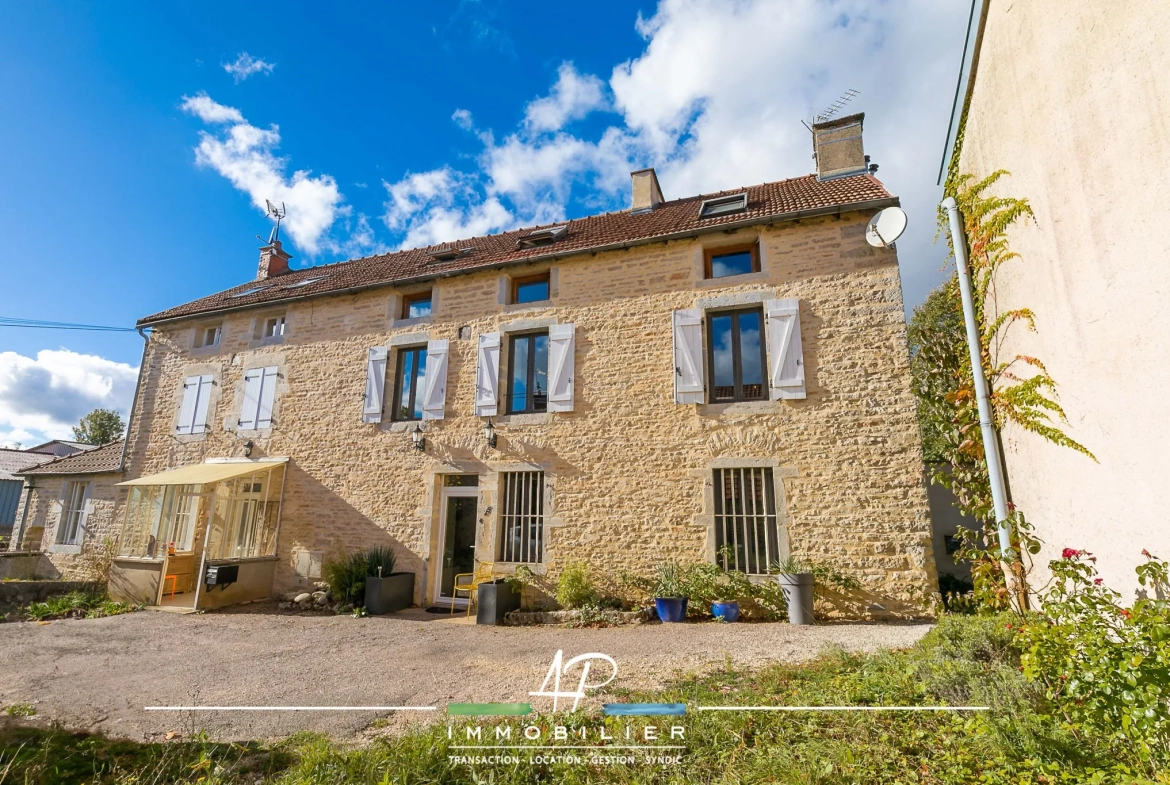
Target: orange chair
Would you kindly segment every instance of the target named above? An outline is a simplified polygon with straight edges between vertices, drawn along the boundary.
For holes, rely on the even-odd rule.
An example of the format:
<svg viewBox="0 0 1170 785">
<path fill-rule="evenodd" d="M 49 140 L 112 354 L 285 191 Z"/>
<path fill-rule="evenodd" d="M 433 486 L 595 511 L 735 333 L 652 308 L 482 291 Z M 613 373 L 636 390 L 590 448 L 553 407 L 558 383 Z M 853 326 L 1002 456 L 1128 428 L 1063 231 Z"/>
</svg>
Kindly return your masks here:
<svg viewBox="0 0 1170 785">
<path fill-rule="evenodd" d="M 169 595 L 172 600 L 177 590 L 177 580 L 179 576 L 174 574 L 169 574 L 164 577 L 164 592 L 165 590 L 166 581 L 170 581 L 171 590 Z"/>
</svg>

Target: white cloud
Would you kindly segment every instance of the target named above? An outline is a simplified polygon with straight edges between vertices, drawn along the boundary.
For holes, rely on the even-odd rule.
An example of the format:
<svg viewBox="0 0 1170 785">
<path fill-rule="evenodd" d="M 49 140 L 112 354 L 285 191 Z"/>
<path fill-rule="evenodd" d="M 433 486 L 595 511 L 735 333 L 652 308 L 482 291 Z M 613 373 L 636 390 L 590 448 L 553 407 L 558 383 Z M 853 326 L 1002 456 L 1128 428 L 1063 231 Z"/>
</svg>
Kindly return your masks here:
<svg viewBox="0 0 1170 785">
<path fill-rule="evenodd" d="M 409 247 L 418 236 L 450 241 L 487 222 L 467 219 L 487 210 L 521 224 L 558 220 L 573 198 L 595 209 L 615 209 L 628 205 L 628 171 L 642 165 L 656 166 L 668 199 L 808 174 L 812 169 L 810 133 L 799 123 L 852 87 L 861 94 L 845 111 L 866 111 L 865 148 L 882 167 L 878 177 L 902 200 L 911 224 L 899 246 L 907 304 L 914 305 L 938 281 L 945 250 L 931 245 L 939 189 L 935 185 L 966 21 L 962 4 L 917 0 L 878 4 L 867 0 L 761 0 L 720 4 L 701 0 L 662 0 L 652 17 L 635 21 L 646 47 L 639 56 L 612 69 L 606 90 L 601 80 L 562 64 L 549 95 L 529 103 L 521 126 L 497 143 L 491 131 L 477 132 L 483 146 L 475 170 L 456 172 L 448 168 L 413 175 L 388 187 L 386 225 L 407 234 L 402 243 Z M 402 184 L 404 194 L 436 173 L 458 186 L 441 199 L 414 197 L 407 223 L 393 190 Z M 566 123 L 607 107 L 607 92 L 621 120 L 592 137 L 565 132 Z M 460 109 L 452 119 L 471 128 L 471 113 Z"/>
<path fill-rule="evenodd" d="M 456 109 L 451 116 L 452 121 L 463 130 L 471 130 L 473 127 L 473 120 L 471 112 L 465 109 Z"/>
<path fill-rule="evenodd" d="M 580 75 L 571 62 L 564 62 L 558 70 L 558 78 L 550 95 L 536 100 L 527 105 L 525 116 L 525 125 L 532 132 L 559 131 L 570 121 L 584 118 L 589 112 L 606 107 L 604 83 L 594 75 Z"/>
<path fill-rule="evenodd" d="M 290 177 L 286 175 L 286 160 L 275 155 L 281 139 L 277 125 L 262 129 L 249 124 L 237 109 L 219 104 L 203 92 L 183 98 L 182 109 L 208 123 L 231 126 L 216 133 L 201 132 L 195 156 L 198 163 L 210 167 L 229 180 L 238 189 L 248 194 L 254 206 L 263 213 L 267 200 L 285 203 L 288 215 L 281 225 L 296 245 L 311 256 L 324 249 L 334 251 L 353 244 L 354 237 L 343 243 L 328 237 L 329 231 L 339 217 L 348 217 L 351 212 L 334 178 L 326 174 L 314 176 L 307 170 L 295 170 Z"/>
<path fill-rule="evenodd" d="M 407 176 L 395 184 L 383 182 L 389 198 L 383 220 L 389 229 L 404 236 L 400 247 L 423 247 L 454 239 L 482 235 L 513 227 L 516 218 L 494 197 L 478 198 L 473 180 L 448 167 Z"/>
<path fill-rule="evenodd" d="M 34 359 L 12 352 L 0 352 L 0 446 L 21 443 L 25 446 L 55 438 L 73 439 L 72 428 L 82 416 L 96 408 L 116 409 L 127 419 L 138 372 L 137 368 L 100 357 L 61 350 L 40 350 Z"/>
<path fill-rule="evenodd" d="M 271 74 L 276 64 L 268 63 L 261 59 L 252 57 L 248 52 L 241 52 L 233 63 L 222 64 L 223 69 L 231 75 L 237 84 L 258 73 Z"/>
</svg>

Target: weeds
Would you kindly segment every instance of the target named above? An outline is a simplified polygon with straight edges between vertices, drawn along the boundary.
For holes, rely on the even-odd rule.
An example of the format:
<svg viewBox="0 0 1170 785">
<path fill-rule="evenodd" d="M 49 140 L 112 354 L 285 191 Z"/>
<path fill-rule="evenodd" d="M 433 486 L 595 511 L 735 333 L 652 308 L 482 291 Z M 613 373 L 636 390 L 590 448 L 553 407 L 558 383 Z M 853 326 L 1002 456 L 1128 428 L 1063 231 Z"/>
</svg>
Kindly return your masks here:
<svg viewBox="0 0 1170 785">
<path fill-rule="evenodd" d="M 41 602 L 32 602 L 23 612 L 29 620 L 41 621 L 68 618 L 76 619 L 80 618 L 91 619 L 122 614 L 140 610 L 141 606 L 112 600 L 102 591 L 75 591 L 53 597 Z"/>
</svg>

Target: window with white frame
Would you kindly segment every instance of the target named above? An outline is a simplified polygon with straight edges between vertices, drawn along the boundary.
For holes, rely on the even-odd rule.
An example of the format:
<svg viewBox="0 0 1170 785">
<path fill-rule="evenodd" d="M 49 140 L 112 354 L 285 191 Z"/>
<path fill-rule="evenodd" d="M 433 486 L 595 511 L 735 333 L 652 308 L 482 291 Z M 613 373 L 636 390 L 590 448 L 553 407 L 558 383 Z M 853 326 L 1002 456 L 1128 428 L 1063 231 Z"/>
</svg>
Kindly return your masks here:
<svg viewBox="0 0 1170 785">
<path fill-rule="evenodd" d="M 285 334 L 286 324 L 286 317 L 282 314 L 263 318 L 260 323 L 260 331 L 257 337 L 262 340 L 270 340 L 280 338 Z"/>
<path fill-rule="evenodd" d="M 220 344 L 222 336 L 222 324 L 214 324 L 212 325 L 203 325 L 196 328 L 195 343 L 195 348 L 208 348 L 217 346 Z"/>
<path fill-rule="evenodd" d="M 544 471 L 524 471 L 520 472 L 504 472 L 499 475 L 500 491 L 500 512 L 501 538 L 500 561 L 514 563 L 540 563 L 543 559 L 544 495 Z"/>
<path fill-rule="evenodd" d="M 276 387 L 279 376 L 278 366 L 251 369 L 245 372 L 244 383 L 244 393 L 240 416 L 237 423 L 239 429 L 259 429 L 272 427 Z"/>
<path fill-rule="evenodd" d="M 180 408 L 178 422 L 176 426 L 176 433 L 181 435 L 205 433 L 208 429 L 207 424 L 209 409 L 209 401 L 214 382 L 212 375 L 188 376 L 184 381 L 182 402 Z"/>
<path fill-rule="evenodd" d="M 62 508 L 57 530 L 56 543 L 60 545 L 80 545 L 84 535 L 86 512 L 86 504 L 88 497 L 89 481 L 71 481 L 66 483 L 62 500 Z"/>
<path fill-rule="evenodd" d="M 714 469 L 714 509 L 717 562 L 723 570 L 735 570 L 750 574 L 769 574 L 780 558 L 773 472 L 769 467 L 741 467 Z"/>
</svg>

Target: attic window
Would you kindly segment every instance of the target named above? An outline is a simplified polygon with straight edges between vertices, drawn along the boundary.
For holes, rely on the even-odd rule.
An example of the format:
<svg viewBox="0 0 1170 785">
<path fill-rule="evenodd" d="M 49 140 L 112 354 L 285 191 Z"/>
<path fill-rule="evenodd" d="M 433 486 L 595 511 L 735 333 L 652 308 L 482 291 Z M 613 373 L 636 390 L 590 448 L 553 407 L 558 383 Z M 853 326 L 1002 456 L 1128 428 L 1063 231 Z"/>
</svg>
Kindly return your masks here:
<svg viewBox="0 0 1170 785">
<path fill-rule="evenodd" d="M 284 289 L 292 289 L 304 287 L 320 281 L 324 280 L 329 276 L 325 275 L 308 278 L 282 287 Z"/>
<path fill-rule="evenodd" d="M 550 244 L 564 237 L 567 233 L 568 225 L 559 225 L 544 229 L 540 229 L 532 232 L 522 237 L 517 241 L 517 245 L 522 248 L 528 248 L 541 246 Z"/>
<path fill-rule="evenodd" d="M 741 193 L 735 195 L 706 200 L 701 203 L 699 214 L 700 219 L 732 214 L 745 211 L 747 204 L 747 193 Z"/>
<path fill-rule="evenodd" d="M 230 295 L 231 298 L 238 298 L 254 294 L 265 290 L 269 288 L 268 286 L 256 286 Z"/>
<path fill-rule="evenodd" d="M 475 248 L 469 247 L 464 248 L 447 248 L 434 251 L 429 254 L 433 261 L 440 262 L 445 262 L 454 260 L 470 254 L 474 252 Z"/>
</svg>

